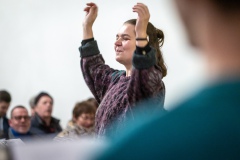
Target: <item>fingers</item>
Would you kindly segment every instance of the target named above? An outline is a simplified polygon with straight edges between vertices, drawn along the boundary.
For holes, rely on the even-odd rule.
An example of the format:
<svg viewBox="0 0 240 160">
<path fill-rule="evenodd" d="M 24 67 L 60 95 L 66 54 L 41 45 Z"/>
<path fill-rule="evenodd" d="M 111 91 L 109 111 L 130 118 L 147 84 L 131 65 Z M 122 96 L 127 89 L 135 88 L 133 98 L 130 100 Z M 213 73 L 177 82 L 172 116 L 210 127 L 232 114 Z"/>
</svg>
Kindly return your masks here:
<svg viewBox="0 0 240 160">
<path fill-rule="evenodd" d="M 94 6 L 98 6 L 94 3 L 92 2 L 88 3 L 85 4 L 90 7 Z"/>
<path fill-rule="evenodd" d="M 92 3 L 86 3 L 87 7 L 84 8 L 84 11 L 89 12 L 91 8 L 93 9 L 97 8 L 97 5 L 96 4 L 91 2 Z"/>
<path fill-rule="evenodd" d="M 137 3 L 137 4 L 133 6 L 133 12 L 137 12 L 138 16 L 135 27 L 136 37 L 146 37 L 147 35 L 147 26 L 149 21 L 150 15 L 149 11 L 147 6 L 142 3 Z"/>
<path fill-rule="evenodd" d="M 86 3 L 87 6 L 84 8 L 85 13 L 86 11 L 86 16 L 88 15 L 91 16 L 89 15 L 93 15 L 97 14 L 98 10 L 98 8 L 96 4 L 91 2 L 92 3 Z"/>
<path fill-rule="evenodd" d="M 97 17 L 98 12 L 98 8 L 96 4 L 91 2 L 92 3 L 87 3 L 85 8 L 84 9 L 84 10 L 86 13 L 83 23 L 83 25 L 85 29 L 87 28 L 91 28 L 93 25 Z"/>
<path fill-rule="evenodd" d="M 149 15 L 149 11 L 147 6 L 145 4 L 141 3 L 136 3 L 138 4 L 134 5 L 133 10 L 133 12 L 137 12 L 139 15 L 140 16 L 144 16 Z"/>
<path fill-rule="evenodd" d="M 85 6 L 84 11 L 89 12 L 90 8 L 91 7 L 86 7 Z"/>
</svg>

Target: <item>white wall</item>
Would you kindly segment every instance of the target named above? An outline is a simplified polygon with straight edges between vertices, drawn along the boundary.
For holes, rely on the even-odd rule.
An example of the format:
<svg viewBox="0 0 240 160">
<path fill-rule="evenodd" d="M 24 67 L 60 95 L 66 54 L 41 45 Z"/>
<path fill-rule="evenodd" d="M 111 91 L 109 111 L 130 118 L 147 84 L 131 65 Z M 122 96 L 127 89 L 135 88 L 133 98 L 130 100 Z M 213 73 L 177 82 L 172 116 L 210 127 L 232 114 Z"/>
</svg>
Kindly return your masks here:
<svg viewBox="0 0 240 160">
<path fill-rule="evenodd" d="M 85 15 L 83 9 L 88 1 L 86 0 L 16 0 L 0 0 L 0 89 L 7 89 L 11 94 L 13 99 L 11 104 L 10 109 L 16 105 L 21 104 L 29 108 L 29 99 L 41 91 L 47 91 L 55 99 L 53 116 L 61 119 L 62 126 L 65 127 L 67 122 L 71 117 L 72 108 L 77 101 L 83 100 L 92 96 L 83 79 L 79 63 L 79 53 L 78 49 L 82 38 L 82 21 Z M 197 52 L 188 46 L 184 31 L 179 20 L 175 9 L 171 0 L 141 0 L 149 7 L 151 15 L 150 21 L 157 27 L 163 30 L 165 34 L 165 43 L 162 49 L 168 68 L 168 73 L 167 77 L 163 79 L 166 85 L 166 108 L 171 108 L 172 105 L 190 94 L 200 85 L 204 77 L 201 57 Z M 99 7 L 99 14 L 94 26 L 94 35 L 98 42 L 100 50 L 104 56 L 106 63 L 114 68 L 125 69 L 115 61 L 113 45 L 116 33 L 124 21 L 131 18 L 136 18 L 136 13 L 132 13 L 132 6 L 138 2 L 137 0 L 117 0 L 111 1 L 95 0 Z"/>
</svg>

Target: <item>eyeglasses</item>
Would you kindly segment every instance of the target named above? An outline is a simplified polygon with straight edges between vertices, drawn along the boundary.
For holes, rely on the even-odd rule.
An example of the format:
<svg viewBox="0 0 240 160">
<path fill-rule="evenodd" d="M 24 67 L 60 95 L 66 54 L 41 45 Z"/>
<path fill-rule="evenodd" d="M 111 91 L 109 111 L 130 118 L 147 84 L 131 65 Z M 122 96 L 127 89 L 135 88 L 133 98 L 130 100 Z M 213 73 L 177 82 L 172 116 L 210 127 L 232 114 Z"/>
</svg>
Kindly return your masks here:
<svg viewBox="0 0 240 160">
<path fill-rule="evenodd" d="M 18 121 L 19 121 L 23 118 L 25 120 L 30 120 L 31 117 L 29 116 L 14 116 L 13 118 Z"/>
</svg>

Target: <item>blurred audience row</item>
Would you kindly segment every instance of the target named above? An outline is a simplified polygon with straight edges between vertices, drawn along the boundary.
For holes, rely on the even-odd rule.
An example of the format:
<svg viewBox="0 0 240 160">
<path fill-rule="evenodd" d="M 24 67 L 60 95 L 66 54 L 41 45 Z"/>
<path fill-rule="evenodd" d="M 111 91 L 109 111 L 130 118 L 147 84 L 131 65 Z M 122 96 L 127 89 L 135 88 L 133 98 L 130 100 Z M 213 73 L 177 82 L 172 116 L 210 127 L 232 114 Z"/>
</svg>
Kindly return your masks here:
<svg viewBox="0 0 240 160">
<path fill-rule="evenodd" d="M 37 140 L 48 139 L 56 141 L 76 140 L 82 137 L 94 137 L 95 133 L 94 131 L 95 117 L 96 110 L 98 106 L 97 102 L 94 98 L 90 98 L 76 103 L 72 111 L 72 119 L 68 123 L 64 131 L 60 124 L 60 120 L 52 116 L 53 103 L 54 103 L 53 97 L 49 94 L 45 92 L 41 92 L 35 96 L 30 99 L 31 115 L 29 115 L 28 110 L 25 106 L 20 105 L 14 106 L 10 112 L 10 119 L 7 118 L 7 114 L 11 101 L 11 96 L 9 92 L 5 90 L 0 90 L 0 139 L 20 139 L 24 142 L 31 142 Z"/>
</svg>

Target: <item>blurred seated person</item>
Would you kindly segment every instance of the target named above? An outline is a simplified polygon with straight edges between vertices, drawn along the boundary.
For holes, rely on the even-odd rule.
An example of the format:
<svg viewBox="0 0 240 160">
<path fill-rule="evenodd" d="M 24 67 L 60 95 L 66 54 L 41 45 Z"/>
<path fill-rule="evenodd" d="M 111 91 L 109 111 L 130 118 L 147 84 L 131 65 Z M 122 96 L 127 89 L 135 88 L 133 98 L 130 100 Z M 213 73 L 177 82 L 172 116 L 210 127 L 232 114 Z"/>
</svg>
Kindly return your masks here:
<svg viewBox="0 0 240 160">
<path fill-rule="evenodd" d="M 45 92 L 40 92 L 35 98 L 34 103 L 35 107 L 34 108 L 34 116 L 32 116 L 31 121 L 31 126 L 30 131 L 35 134 L 43 136 L 46 136 L 46 138 L 51 138 L 55 137 L 58 133 L 62 131 L 62 127 L 60 125 L 60 120 L 53 117 L 52 118 L 53 104 L 53 99 L 49 94 Z"/>
<path fill-rule="evenodd" d="M 11 100 L 11 96 L 9 92 L 5 90 L 1 90 L 0 93 L 0 139 L 8 139 L 8 130 L 9 126 L 8 119 L 6 116 L 8 109 L 10 105 Z"/>
<path fill-rule="evenodd" d="M 9 139 L 16 139 L 18 138 L 22 140 L 23 141 L 31 140 L 32 139 L 30 138 L 34 136 L 34 134 L 30 132 L 30 128 L 31 124 L 30 117 L 28 113 L 28 111 L 24 106 L 18 105 L 19 106 L 15 106 L 11 111 L 11 117 L 9 120 L 9 124 L 10 126 L 8 134 L 9 134 Z"/>
<path fill-rule="evenodd" d="M 78 103 L 77 103 L 74 108 L 73 111 L 72 116 L 73 114 L 73 125 L 72 127 L 68 127 L 63 131 L 57 135 L 58 136 L 53 139 L 58 141 L 65 140 L 70 140 L 83 138 L 90 138 L 94 137 L 95 133 L 95 127 L 94 129 L 95 119 L 96 107 L 91 103 L 87 101 L 83 101 Z"/>
<path fill-rule="evenodd" d="M 99 105 L 97 101 L 94 97 L 91 97 L 86 100 L 86 101 L 90 103 L 95 106 L 96 109 L 96 111 Z M 74 118 L 72 118 L 67 124 L 66 129 L 74 128 Z M 73 115 L 72 117 L 74 117 Z"/>
</svg>

